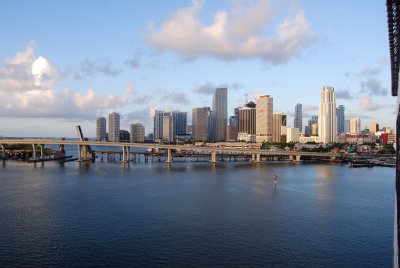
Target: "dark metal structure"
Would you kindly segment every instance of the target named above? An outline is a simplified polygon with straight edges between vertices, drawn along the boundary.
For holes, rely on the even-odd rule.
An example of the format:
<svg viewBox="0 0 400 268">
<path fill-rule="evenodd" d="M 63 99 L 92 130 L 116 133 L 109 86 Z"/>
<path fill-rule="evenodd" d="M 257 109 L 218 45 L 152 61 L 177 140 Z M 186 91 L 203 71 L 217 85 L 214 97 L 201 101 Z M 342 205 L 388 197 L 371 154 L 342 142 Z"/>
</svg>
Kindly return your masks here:
<svg viewBox="0 0 400 268">
<path fill-rule="evenodd" d="M 399 78 L 399 74 L 400 34 L 400 0 L 386 0 L 388 21 L 389 43 L 390 50 L 391 72 L 391 80 L 392 96 L 398 96 Z M 393 263 L 394 267 L 399 267 L 399 254 L 400 228 L 399 230 L 400 224 L 399 218 L 400 206 L 400 167 L 399 163 L 400 159 L 400 150 L 396 148 L 396 199 L 395 210 L 394 243 L 394 261 Z M 398 106 L 397 109 L 396 132 L 396 147 L 399 147 L 400 123 L 400 111 Z"/>
</svg>

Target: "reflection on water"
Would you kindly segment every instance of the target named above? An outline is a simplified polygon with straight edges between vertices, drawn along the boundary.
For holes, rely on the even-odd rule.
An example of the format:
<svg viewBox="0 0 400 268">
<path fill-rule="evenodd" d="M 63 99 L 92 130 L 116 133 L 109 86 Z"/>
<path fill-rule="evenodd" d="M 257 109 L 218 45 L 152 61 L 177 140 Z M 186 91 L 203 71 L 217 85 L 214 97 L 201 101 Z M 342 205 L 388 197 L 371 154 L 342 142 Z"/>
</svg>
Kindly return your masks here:
<svg viewBox="0 0 400 268">
<path fill-rule="evenodd" d="M 0 167 L 0 266 L 133 266 L 205 266 L 245 267 L 254 266 L 310 267 L 331 266 L 363 267 L 370 266 L 383 267 L 391 265 L 392 251 L 392 231 L 394 195 L 394 168 L 352 169 L 338 165 L 270 163 L 229 162 L 212 164 L 205 162 L 144 163 L 70 162 L 62 166 L 47 161 L 44 165 L 8 161 Z M 273 175 L 278 175 L 278 184 L 274 183 Z"/>
</svg>

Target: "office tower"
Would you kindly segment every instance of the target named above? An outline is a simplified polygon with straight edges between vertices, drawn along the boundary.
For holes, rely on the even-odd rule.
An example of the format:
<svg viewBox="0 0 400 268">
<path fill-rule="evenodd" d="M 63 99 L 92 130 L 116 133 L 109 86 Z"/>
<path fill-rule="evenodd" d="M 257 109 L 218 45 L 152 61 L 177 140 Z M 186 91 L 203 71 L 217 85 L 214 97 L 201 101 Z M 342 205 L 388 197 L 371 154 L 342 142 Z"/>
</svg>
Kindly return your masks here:
<svg viewBox="0 0 400 268">
<path fill-rule="evenodd" d="M 187 112 L 181 112 L 175 111 L 169 114 L 173 116 L 173 122 L 175 135 L 186 135 L 187 121 Z"/>
<path fill-rule="evenodd" d="M 344 133 L 350 133 L 350 120 L 345 120 L 344 123 Z"/>
<path fill-rule="evenodd" d="M 120 116 L 118 113 L 114 112 L 113 112 L 109 114 L 109 125 L 108 140 L 112 142 L 119 142 L 120 134 Z"/>
<path fill-rule="evenodd" d="M 287 128 L 287 140 L 288 144 L 290 142 L 298 142 L 299 140 L 299 130 L 300 129 L 292 127 L 294 128 Z"/>
<path fill-rule="evenodd" d="M 235 117 L 234 122 L 235 122 L 234 125 L 237 126 L 238 126 L 239 122 L 239 107 L 238 107 L 234 109 L 234 119 Z"/>
<path fill-rule="evenodd" d="M 125 130 L 120 130 L 119 137 L 120 142 L 129 142 L 130 140 L 130 135 L 129 131 Z"/>
<path fill-rule="evenodd" d="M 226 141 L 237 141 L 238 135 L 238 126 L 234 125 L 228 125 L 227 128 Z"/>
<path fill-rule="evenodd" d="M 318 123 L 313 123 L 311 126 L 311 136 L 318 136 Z"/>
<path fill-rule="evenodd" d="M 215 91 L 212 103 L 212 107 L 213 129 L 213 133 L 212 137 L 213 141 L 221 141 L 225 140 L 226 136 L 227 116 L 227 88 L 217 88 Z"/>
<path fill-rule="evenodd" d="M 96 120 L 96 140 L 100 141 L 105 140 L 106 140 L 106 118 L 104 117 L 98 117 Z"/>
<path fill-rule="evenodd" d="M 162 129 L 162 141 L 165 142 L 170 143 L 174 141 L 174 135 L 173 120 L 173 116 L 171 115 L 165 115 L 163 116 Z"/>
<path fill-rule="evenodd" d="M 361 132 L 361 122 L 360 118 L 352 118 L 354 119 L 350 119 L 350 133 L 353 134 L 360 134 Z"/>
<path fill-rule="evenodd" d="M 170 114 L 162 111 L 155 110 L 154 119 L 153 138 L 155 142 L 159 141 L 162 139 L 163 133 L 163 117 L 164 115 L 168 115 Z"/>
<path fill-rule="evenodd" d="M 243 107 L 239 108 L 239 118 L 238 133 L 245 133 L 248 135 L 255 135 L 256 133 L 256 108 L 246 107 Z"/>
<path fill-rule="evenodd" d="M 256 99 L 256 142 L 272 142 L 273 122 L 273 98 L 268 95 L 260 96 Z"/>
<path fill-rule="evenodd" d="M 310 137 L 311 135 L 311 129 L 310 125 L 305 125 L 304 129 L 304 133 L 306 137 Z"/>
<path fill-rule="evenodd" d="M 131 124 L 130 127 L 130 141 L 133 143 L 140 142 L 144 142 L 145 130 L 144 126 L 140 123 L 135 123 L 137 124 Z"/>
<path fill-rule="evenodd" d="M 302 133 L 302 104 L 299 103 L 295 105 L 295 112 L 294 123 L 294 127 L 299 129 L 299 132 Z"/>
<path fill-rule="evenodd" d="M 281 112 L 279 113 L 277 113 L 273 114 L 273 128 L 272 126 L 273 132 L 272 141 L 281 143 L 282 142 L 286 142 L 286 114 L 285 114 Z"/>
<path fill-rule="evenodd" d="M 210 107 L 203 107 L 201 108 L 193 108 L 192 111 L 192 136 L 193 140 L 198 141 L 209 141 L 210 132 L 211 118 L 211 111 Z"/>
<path fill-rule="evenodd" d="M 374 134 L 379 131 L 379 124 L 375 123 L 377 122 L 373 122 L 369 124 L 368 127 L 369 130 L 371 134 Z"/>
<path fill-rule="evenodd" d="M 331 143 L 336 142 L 337 138 L 337 127 L 336 104 L 336 99 L 335 92 L 333 87 L 324 86 L 321 90 L 320 101 L 320 114 L 318 120 L 318 130 L 319 142 L 324 143 Z"/>
<path fill-rule="evenodd" d="M 345 132 L 344 128 L 345 114 L 345 109 L 344 105 L 340 105 L 336 108 L 337 122 L 337 126 L 338 134 L 346 133 Z"/>
</svg>

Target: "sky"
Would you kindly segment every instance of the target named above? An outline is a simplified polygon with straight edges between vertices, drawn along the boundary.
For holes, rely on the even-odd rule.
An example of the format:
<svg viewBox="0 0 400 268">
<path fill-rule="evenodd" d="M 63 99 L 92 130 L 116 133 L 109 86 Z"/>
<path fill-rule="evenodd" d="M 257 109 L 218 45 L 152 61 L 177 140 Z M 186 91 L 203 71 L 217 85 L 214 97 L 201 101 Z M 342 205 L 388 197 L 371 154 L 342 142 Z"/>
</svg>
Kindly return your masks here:
<svg viewBox="0 0 400 268">
<path fill-rule="evenodd" d="M 273 96 L 273 111 L 288 113 L 288 127 L 293 126 L 294 107 L 298 103 L 303 104 L 303 126 L 311 116 L 319 113 L 320 90 L 324 86 L 335 87 L 337 105 L 345 105 L 345 119 L 360 117 L 362 128 L 375 121 L 382 127 L 395 127 L 395 98 L 391 96 L 390 66 L 386 8 L 385 1 L 367 0 L 339 1 L 295 0 L 155 0 L 139 1 L 125 0 L 45 1 L 5 0 L 0 3 L 0 136 L 15 137 L 77 137 L 75 126 L 80 124 L 86 137 L 95 137 L 96 118 L 115 111 L 121 114 L 121 129 L 129 130 L 129 125 L 140 122 L 145 126 L 146 134 L 153 132 L 153 110 L 188 112 L 188 120 L 191 124 L 191 110 L 196 107 L 211 107 L 213 93 L 216 87 L 228 87 L 228 116 L 233 115 L 234 108 L 244 106 L 246 93 L 250 101 L 261 95 Z"/>
</svg>

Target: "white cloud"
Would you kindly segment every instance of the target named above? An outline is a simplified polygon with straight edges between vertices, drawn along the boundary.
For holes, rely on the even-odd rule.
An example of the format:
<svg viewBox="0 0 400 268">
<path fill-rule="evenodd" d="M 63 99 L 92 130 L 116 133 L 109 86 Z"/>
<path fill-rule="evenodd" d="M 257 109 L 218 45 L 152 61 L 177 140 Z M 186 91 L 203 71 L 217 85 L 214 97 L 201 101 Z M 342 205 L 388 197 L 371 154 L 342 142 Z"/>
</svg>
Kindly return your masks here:
<svg viewBox="0 0 400 268">
<path fill-rule="evenodd" d="M 93 118 L 99 109 L 112 109 L 126 105 L 131 101 L 130 98 L 133 92 L 133 87 L 130 83 L 126 86 L 125 91 L 121 96 L 110 94 L 97 94 L 94 89 L 88 89 L 85 93 L 77 92 L 67 88 L 60 90 L 55 89 L 55 85 L 63 78 L 49 60 L 42 56 L 36 58 L 34 55 L 34 50 L 31 45 L 23 52 L 17 53 L 15 57 L 6 61 L 4 66 L 0 67 L 0 116 L 5 117 L 21 117 L 32 118 L 36 117 L 49 118 Z"/>
<path fill-rule="evenodd" d="M 360 106 L 361 110 L 370 111 L 375 111 L 380 109 L 386 106 L 380 105 L 376 103 L 368 96 L 361 96 L 359 100 L 360 102 Z"/>
<path fill-rule="evenodd" d="M 247 6 L 238 4 L 234 5 L 230 11 L 220 11 L 215 13 L 212 24 L 205 25 L 200 21 L 199 16 L 204 1 L 194 0 L 191 6 L 177 10 L 157 29 L 151 21 L 149 25 L 150 32 L 146 42 L 161 50 L 173 50 L 188 60 L 204 56 L 214 57 L 225 60 L 232 60 L 242 58 L 258 58 L 274 64 L 284 63 L 291 58 L 300 54 L 304 46 L 308 45 L 312 39 L 311 24 L 306 18 L 302 10 L 298 10 L 295 15 L 287 18 L 277 26 L 275 36 L 268 38 L 263 35 L 264 31 L 274 18 L 276 12 L 270 0 L 259 0 Z"/>
</svg>

